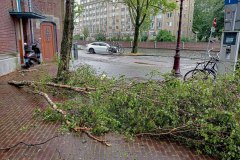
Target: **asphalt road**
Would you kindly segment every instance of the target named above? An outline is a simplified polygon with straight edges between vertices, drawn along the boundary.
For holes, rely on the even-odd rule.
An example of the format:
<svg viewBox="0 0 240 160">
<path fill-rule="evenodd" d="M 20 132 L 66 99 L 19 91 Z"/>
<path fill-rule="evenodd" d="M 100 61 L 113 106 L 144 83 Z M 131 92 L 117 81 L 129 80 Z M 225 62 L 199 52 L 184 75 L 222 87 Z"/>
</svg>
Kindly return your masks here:
<svg viewBox="0 0 240 160">
<path fill-rule="evenodd" d="M 128 56 L 124 55 L 120 56 L 119 55 L 99 54 L 90 54 L 83 50 L 79 50 L 78 59 L 74 61 L 73 65 L 73 69 L 76 69 L 80 65 L 87 64 L 93 67 L 97 72 L 97 74 L 105 73 L 108 77 L 118 77 L 124 75 L 128 78 L 133 79 L 131 78 L 138 79 L 147 79 L 152 78 L 158 80 L 162 80 L 162 74 L 170 73 L 172 69 L 173 65 L 173 56 L 175 52 L 174 50 L 160 50 L 156 53 L 157 52 L 151 54 L 149 50 L 144 56 Z M 183 75 L 189 70 L 195 66 L 196 62 L 200 60 L 201 55 L 196 56 L 196 53 L 190 52 L 186 52 L 186 51 L 181 53 L 182 55 L 180 68 L 181 70 L 181 74 Z M 149 73 L 155 73 L 154 77 Z"/>
</svg>

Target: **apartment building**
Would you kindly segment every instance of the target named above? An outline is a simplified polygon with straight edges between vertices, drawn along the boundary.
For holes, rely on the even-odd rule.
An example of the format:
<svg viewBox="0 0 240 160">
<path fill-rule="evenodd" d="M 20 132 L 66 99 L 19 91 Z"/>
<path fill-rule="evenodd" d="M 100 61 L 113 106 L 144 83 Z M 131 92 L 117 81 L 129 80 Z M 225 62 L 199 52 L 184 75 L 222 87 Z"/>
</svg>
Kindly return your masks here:
<svg viewBox="0 0 240 160">
<path fill-rule="evenodd" d="M 88 28 L 89 32 L 90 32 L 90 36 L 94 37 L 94 35 L 100 32 L 105 33 L 108 37 L 119 36 L 119 35 L 123 36 L 128 35 L 132 36 L 134 32 L 134 26 L 132 25 L 129 13 L 127 6 L 122 4 L 104 3 L 104 1 L 98 0 L 80 0 L 80 4 L 84 6 L 84 11 L 81 15 L 79 19 L 79 23 L 76 24 L 76 29 L 74 33 L 77 34 L 82 34 L 83 28 Z M 173 34 L 171 35 L 177 36 L 179 17 L 179 2 L 177 2 L 178 6 L 177 9 L 170 13 L 160 13 L 157 15 L 151 17 L 152 21 L 149 27 L 148 35 L 152 36 L 156 35 L 159 30 L 167 30 Z M 182 36 L 185 37 L 192 37 L 192 23 L 194 7 L 194 0 L 184 0 L 183 9 L 183 13 Z"/>
</svg>

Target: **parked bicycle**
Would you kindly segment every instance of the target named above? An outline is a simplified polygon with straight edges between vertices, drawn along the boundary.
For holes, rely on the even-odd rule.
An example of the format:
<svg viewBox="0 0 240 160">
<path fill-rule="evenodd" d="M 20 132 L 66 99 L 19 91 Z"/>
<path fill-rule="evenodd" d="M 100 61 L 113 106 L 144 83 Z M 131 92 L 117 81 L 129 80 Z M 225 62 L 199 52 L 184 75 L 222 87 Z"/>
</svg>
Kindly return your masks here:
<svg viewBox="0 0 240 160">
<path fill-rule="evenodd" d="M 209 49 L 208 54 L 210 58 L 209 60 L 201 62 L 197 62 L 196 67 L 193 69 L 187 72 L 184 76 L 184 81 L 186 81 L 192 79 L 201 79 L 205 80 L 210 79 L 214 80 L 216 79 L 217 71 L 217 62 L 219 62 L 219 53 L 215 56 L 211 56 L 210 51 Z"/>
<path fill-rule="evenodd" d="M 107 52 L 110 54 L 116 53 L 121 54 L 123 54 L 125 50 L 124 49 L 118 42 L 112 42 L 110 46 L 107 48 Z"/>
</svg>

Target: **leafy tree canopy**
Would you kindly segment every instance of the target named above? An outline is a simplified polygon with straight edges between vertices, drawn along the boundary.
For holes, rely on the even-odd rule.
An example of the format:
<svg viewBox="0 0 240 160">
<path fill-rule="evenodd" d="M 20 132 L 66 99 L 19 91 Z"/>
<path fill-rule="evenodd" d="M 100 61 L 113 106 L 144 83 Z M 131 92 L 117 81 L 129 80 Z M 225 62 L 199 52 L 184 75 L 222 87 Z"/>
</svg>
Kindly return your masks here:
<svg viewBox="0 0 240 160">
<path fill-rule="evenodd" d="M 128 8 L 132 24 L 133 24 L 135 31 L 133 44 L 132 53 L 137 53 L 137 50 L 139 33 L 143 28 L 144 31 L 144 27 L 142 28 L 141 27 L 147 18 L 148 19 L 151 15 L 155 15 L 161 11 L 162 12 L 172 11 L 176 6 L 176 2 L 173 0 L 104 0 L 107 2 L 111 2 L 117 4 L 117 3 L 121 3 L 125 4 Z M 147 22 L 146 25 L 147 27 Z"/>
<path fill-rule="evenodd" d="M 89 36 L 89 32 L 88 28 L 85 27 L 83 30 L 83 34 L 85 39 Z"/>
<path fill-rule="evenodd" d="M 95 37 L 96 41 L 106 41 L 106 35 L 103 33 L 98 33 Z"/>
<path fill-rule="evenodd" d="M 201 40 L 208 40 L 208 39 L 210 35 L 210 30 L 212 26 L 213 19 L 216 18 L 217 20 L 216 33 L 215 31 L 214 36 L 220 36 L 224 26 L 224 1 L 222 0 L 196 0 L 195 3 L 194 15 L 193 22 L 193 30 L 194 32 L 198 32 L 198 39 Z"/>
</svg>

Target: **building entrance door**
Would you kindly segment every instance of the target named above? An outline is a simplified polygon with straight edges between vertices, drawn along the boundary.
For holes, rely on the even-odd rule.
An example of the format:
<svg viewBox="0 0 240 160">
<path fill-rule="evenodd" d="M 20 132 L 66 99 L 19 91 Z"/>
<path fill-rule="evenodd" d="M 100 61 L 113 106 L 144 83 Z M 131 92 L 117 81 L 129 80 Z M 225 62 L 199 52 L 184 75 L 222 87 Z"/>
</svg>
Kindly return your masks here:
<svg viewBox="0 0 240 160">
<path fill-rule="evenodd" d="M 41 22 L 41 42 L 42 46 L 41 46 L 42 51 L 43 61 L 52 61 L 54 56 L 55 50 L 55 40 L 54 36 L 55 38 L 54 25 L 51 23 L 47 22 L 43 22 L 42 24 Z"/>
</svg>

